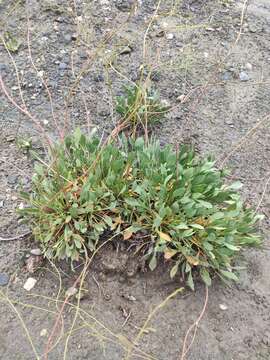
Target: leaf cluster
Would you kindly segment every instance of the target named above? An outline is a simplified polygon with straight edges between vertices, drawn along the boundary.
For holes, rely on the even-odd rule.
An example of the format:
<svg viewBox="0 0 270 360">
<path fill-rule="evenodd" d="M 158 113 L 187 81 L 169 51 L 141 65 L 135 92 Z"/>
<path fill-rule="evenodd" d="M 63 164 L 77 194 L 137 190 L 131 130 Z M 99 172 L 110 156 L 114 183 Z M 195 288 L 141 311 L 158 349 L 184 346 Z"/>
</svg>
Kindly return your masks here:
<svg viewBox="0 0 270 360">
<path fill-rule="evenodd" d="M 122 117 L 123 121 L 127 120 L 130 124 L 130 125 L 134 127 L 141 124 L 144 128 L 148 124 L 152 124 L 162 119 L 167 111 L 168 111 L 168 107 L 163 105 L 159 97 L 158 92 L 153 89 L 143 86 L 137 84 L 134 86 L 126 86 L 123 91 L 123 95 L 116 97 L 116 110 Z"/>
<path fill-rule="evenodd" d="M 45 254 L 48 258 L 77 260 L 82 256 L 87 256 L 87 252 L 95 249 L 103 234 L 108 231 L 118 237 L 119 241 L 134 243 L 134 248 L 140 249 L 140 254 L 147 258 L 150 269 L 154 269 L 160 261 L 165 261 L 170 269 L 171 278 L 178 274 L 186 279 L 190 287 L 194 289 L 193 274 L 195 270 L 207 285 L 211 285 L 211 277 L 215 273 L 224 279 L 238 280 L 232 265 L 235 257 L 245 247 L 260 244 L 260 238 L 256 233 L 255 224 L 261 218 L 251 210 L 244 207 L 238 192 L 241 184 L 237 182 L 229 185 L 224 182 L 224 172 L 217 170 L 214 162 L 211 158 L 200 159 L 188 147 L 182 147 L 176 152 L 169 146 L 161 148 L 158 141 L 151 140 L 147 145 L 141 137 L 131 141 L 122 136 L 119 144 L 107 144 L 101 146 L 99 140 L 93 137 L 87 137 L 77 130 L 74 135 L 68 136 L 63 143 L 56 145 L 51 155 L 50 166 L 36 164 L 31 195 L 23 194 L 29 206 L 21 211 L 31 225 L 34 236 L 42 245 Z"/>
</svg>

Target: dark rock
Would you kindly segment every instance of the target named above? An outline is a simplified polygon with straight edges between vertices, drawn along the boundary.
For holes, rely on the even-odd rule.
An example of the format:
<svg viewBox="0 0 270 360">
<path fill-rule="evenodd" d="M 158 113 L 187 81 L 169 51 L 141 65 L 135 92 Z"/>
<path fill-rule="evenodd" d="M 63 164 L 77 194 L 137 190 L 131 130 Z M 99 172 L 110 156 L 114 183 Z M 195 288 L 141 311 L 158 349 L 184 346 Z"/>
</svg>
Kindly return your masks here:
<svg viewBox="0 0 270 360">
<path fill-rule="evenodd" d="M 3 63 L 0 63 L 0 71 L 3 72 L 7 71 L 7 65 Z"/>
<path fill-rule="evenodd" d="M 10 278 L 8 274 L 4 273 L 0 273 L 0 286 L 6 286 L 8 283 Z"/>
<path fill-rule="evenodd" d="M 99 75 L 94 76 L 94 81 L 97 82 L 103 82 L 104 81 L 104 77 L 103 76 L 99 74 Z"/>
<path fill-rule="evenodd" d="M 131 77 L 130 77 L 133 82 L 135 82 L 140 79 L 140 74 L 138 72 L 134 71 L 131 73 Z"/>
<path fill-rule="evenodd" d="M 159 72 L 154 70 L 154 71 L 151 72 L 150 79 L 153 81 L 157 82 L 159 81 L 161 77 Z"/>
<path fill-rule="evenodd" d="M 134 4 L 134 0 L 115 0 L 115 7 L 119 10 L 123 12 L 129 12 L 132 8 L 132 7 Z"/>
<path fill-rule="evenodd" d="M 121 50 L 120 55 L 129 54 L 131 53 L 133 49 L 129 46 L 126 46 Z"/>
<path fill-rule="evenodd" d="M 99 113 L 100 116 L 105 117 L 109 116 L 110 115 L 110 111 L 105 109 L 106 110 L 101 110 Z"/>
</svg>

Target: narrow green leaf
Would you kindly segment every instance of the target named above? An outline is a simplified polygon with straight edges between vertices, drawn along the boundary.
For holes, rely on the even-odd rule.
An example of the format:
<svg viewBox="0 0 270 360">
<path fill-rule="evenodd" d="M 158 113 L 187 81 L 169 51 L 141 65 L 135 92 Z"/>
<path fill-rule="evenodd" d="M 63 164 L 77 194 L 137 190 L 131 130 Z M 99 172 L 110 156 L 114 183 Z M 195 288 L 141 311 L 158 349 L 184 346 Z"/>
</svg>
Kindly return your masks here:
<svg viewBox="0 0 270 360">
<path fill-rule="evenodd" d="M 209 273 L 208 270 L 207 270 L 204 268 L 202 268 L 200 272 L 201 277 L 203 281 L 204 281 L 207 286 L 211 286 L 211 278 Z"/>
<path fill-rule="evenodd" d="M 237 276 L 232 272 L 223 270 L 220 270 L 220 273 L 227 278 L 232 280 L 237 281 L 239 280 Z"/>
<path fill-rule="evenodd" d="M 171 268 L 170 273 L 170 277 L 173 278 L 174 278 L 178 270 L 179 266 L 179 262 L 178 262 Z"/>
<path fill-rule="evenodd" d="M 149 267 L 152 272 L 155 268 L 156 268 L 157 264 L 156 254 L 154 254 L 151 259 L 149 263 Z"/>
<path fill-rule="evenodd" d="M 190 288 L 193 292 L 195 288 L 194 287 L 194 283 L 193 279 L 192 274 L 190 271 L 188 276 L 187 283 L 187 284 Z"/>
</svg>

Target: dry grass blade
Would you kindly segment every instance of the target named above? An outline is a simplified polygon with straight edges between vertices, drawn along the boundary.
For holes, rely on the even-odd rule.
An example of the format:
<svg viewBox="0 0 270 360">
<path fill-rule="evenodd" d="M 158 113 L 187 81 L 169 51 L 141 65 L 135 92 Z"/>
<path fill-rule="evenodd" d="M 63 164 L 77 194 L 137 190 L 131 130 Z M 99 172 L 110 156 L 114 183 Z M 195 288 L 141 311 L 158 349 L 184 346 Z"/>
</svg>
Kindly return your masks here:
<svg viewBox="0 0 270 360">
<path fill-rule="evenodd" d="M 131 358 L 134 348 L 135 345 L 138 346 L 140 338 L 141 338 L 145 331 L 148 326 L 149 323 L 159 310 L 163 308 L 168 302 L 178 294 L 181 292 L 183 292 L 184 288 L 178 288 L 172 293 L 162 302 L 155 307 L 149 314 L 147 318 L 133 342 L 130 346 L 128 350 L 126 357 L 125 355 L 125 360 L 129 360 Z"/>
<path fill-rule="evenodd" d="M 185 360 L 186 356 L 190 350 L 191 347 L 195 339 L 199 323 L 201 320 L 206 310 L 207 305 L 208 301 L 208 288 L 206 285 L 205 290 L 206 291 L 204 305 L 202 310 L 199 316 L 195 322 L 191 325 L 187 331 L 183 342 L 182 351 L 181 355 L 180 360 Z M 188 346 L 187 345 L 188 338 L 189 336 L 192 331 L 193 331 L 193 334 L 190 342 Z"/>
</svg>

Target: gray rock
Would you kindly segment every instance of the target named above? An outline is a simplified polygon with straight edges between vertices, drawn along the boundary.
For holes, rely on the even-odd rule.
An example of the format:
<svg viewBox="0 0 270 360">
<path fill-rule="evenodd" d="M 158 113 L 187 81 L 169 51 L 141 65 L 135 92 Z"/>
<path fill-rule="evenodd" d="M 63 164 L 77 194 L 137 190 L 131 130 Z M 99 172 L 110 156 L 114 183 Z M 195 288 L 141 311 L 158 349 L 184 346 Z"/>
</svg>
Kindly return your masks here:
<svg viewBox="0 0 270 360">
<path fill-rule="evenodd" d="M 223 73 L 222 76 L 222 80 L 226 81 L 231 80 L 232 76 L 231 72 L 227 71 Z"/>
<path fill-rule="evenodd" d="M 71 42 L 72 40 L 72 35 L 70 34 L 64 34 L 63 39 L 64 37 L 64 42 L 67 44 Z"/>
<path fill-rule="evenodd" d="M 239 79 L 244 82 L 249 81 L 250 79 L 249 75 L 245 72 L 243 71 L 241 71 L 239 75 Z"/>
<path fill-rule="evenodd" d="M 14 184 L 17 182 L 18 178 L 18 176 L 16 175 L 9 175 L 7 179 L 9 184 L 13 185 Z"/>
<path fill-rule="evenodd" d="M 0 70 L 1 72 L 5 72 L 7 69 L 7 65 L 3 63 L 0 63 Z"/>
<path fill-rule="evenodd" d="M 78 53 L 80 58 L 83 59 L 87 59 L 88 57 L 88 55 L 85 51 L 81 50 L 80 49 L 79 53 Z"/>
<path fill-rule="evenodd" d="M 52 80 L 49 82 L 49 85 L 53 88 L 51 89 L 56 89 L 57 87 L 57 82 Z"/>
<path fill-rule="evenodd" d="M 63 62 L 60 62 L 59 65 L 59 69 L 61 70 L 65 70 L 67 68 L 67 64 Z"/>
<path fill-rule="evenodd" d="M 8 274 L 4 273 L 0 273 L 0 286 L 6 286 L 8 283 L 10 278 Z"/>
<path fill-rule="evenodd" d="M 257 23 L 253 22 L 248 25 L 249 31 L 253 33 L 260 32 L 262 29 L 261 25 Z"/>
</svg>

